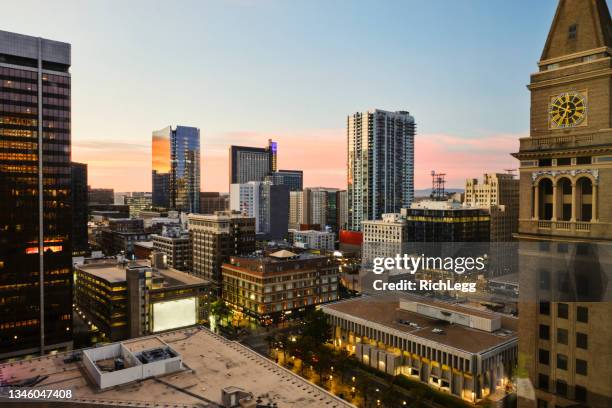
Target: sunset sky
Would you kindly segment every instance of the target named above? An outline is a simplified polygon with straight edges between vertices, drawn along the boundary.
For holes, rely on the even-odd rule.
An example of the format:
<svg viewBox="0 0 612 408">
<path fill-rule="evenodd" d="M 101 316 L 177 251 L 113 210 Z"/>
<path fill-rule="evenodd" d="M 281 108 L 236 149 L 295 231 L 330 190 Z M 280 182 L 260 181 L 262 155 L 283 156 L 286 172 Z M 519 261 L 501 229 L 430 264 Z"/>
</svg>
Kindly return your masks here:
<svg viewBox="0 0 612 408">
<path fill-rule="evenodd" d="M 249 0 L 156 2 L 150 1 L 3 1 L 1 29 L 72 43 L 73 110 L 72 115 L 73 160 L 89 164 L 89 184 L 95 187 L 111 187 L 118 191 L 151 191 L 151 132 L 169 125 L 195 126 L 201 128 L 202 191 L 228 191 L 228 147 L 232 144 L 265 146 L 269 137 L 279 142 L 279 168 L 304 170 L 305 186 L 346 187 L 346 115 L 371 108 L 410 111 L 417 121 L 415 188 L 429 188 L 431 169 L 446 173 L 449 187 L 462 187 L 466 178 L 518 166 L 509 153 L 518 150 L 518 138 L 528 134 L 529 94 L 525 87 L 540 55 L 556 5 L 556 0 L 471 1 L 442 0 L 422 1 L 253 1 Z"/>
</svg>

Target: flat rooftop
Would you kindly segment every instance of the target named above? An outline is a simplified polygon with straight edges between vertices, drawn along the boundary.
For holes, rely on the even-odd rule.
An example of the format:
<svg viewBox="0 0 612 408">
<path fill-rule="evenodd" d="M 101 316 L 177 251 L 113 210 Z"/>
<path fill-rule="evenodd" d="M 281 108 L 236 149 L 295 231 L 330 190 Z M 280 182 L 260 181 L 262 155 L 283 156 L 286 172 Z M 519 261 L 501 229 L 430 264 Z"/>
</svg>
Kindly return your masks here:
<svg viewBox="0 0 612 408">
<path fill-rule="evenodd" d="M 77 268 L 89 274 L 105 280 L 111 283 L 118 283 L 126 281 L 126 266 L 118 264 L 116 260 L 103 260 L 103 261 L 86 264 L 78 265 Z"/>
<path fill-rule="evenodd" d="M 181 355 L 185 369 L 157 378 L 150 378 L 101 391 L 93 383 L 80 362 L 64 363 L 64 359 L 70 352 L 0 365 L 0 377 L 9 384 L 38 376 L 48 376 L 33 387 L 48 390 L 72 389 L 74 397 L 61 405 L 70 406 L 70 402 L 81 404 L 115 406 L 150 407 L 216 407 L 221 404 L 221 390 L 227 387 L 239 387 L 266 402 L 276 402 L 279 408 L 348 407 L 354 406 L 334 396 L 240 344 L 221 337 L 204 328 L 191 328 L 155 335 Z M 129 348 L 141 349 L 157 344 L 159 340 L 148 341 L 153 337 L 124 341 Z"/>
<path fill-rule="evenodd" d="M 500 345 L 517 338 L 517 333 L 502 325 L 502 329 L 494 332 L 488 332 L 457 324 L 453 324 L 400 308 L 400 299 L 424 303 L 457 311 L 482 317 L 491 316 L 495 314 L 458 305 L 420 297 L 416 298 L 397 294 L 382 294 L 374 296 L 367 296 L 320 306 L 325 311 L 334 311 L 344 314 L 347 318 L 362 319 L 421 338 L 471 353 L 478 353 Z M 419 326 L 415 327 L 400 322 L 407 321 L 415 323 Z M 432 333 L 433 328 L 442 329 L 442 333 Z"/>
<path fill-rule="evenodd" d="M 124 265 L 118 264 L 116 260 L 112 259 L 106 259 L 100 261 L 77 265 L 77 268 L 85 272 L 111 283 L 118 283 L 126 281 L 126 267 L 129 265 L 139 267 L 150 267 L 150 262 L 143 260 L 131 261 Z M 210 282 L 209 281 L 172 268 L 153 268 L 153 276 L 162 276 L 164 279 L 164 288 L 170 288 L 175 286 L 205 284 Z"/>
</svg>

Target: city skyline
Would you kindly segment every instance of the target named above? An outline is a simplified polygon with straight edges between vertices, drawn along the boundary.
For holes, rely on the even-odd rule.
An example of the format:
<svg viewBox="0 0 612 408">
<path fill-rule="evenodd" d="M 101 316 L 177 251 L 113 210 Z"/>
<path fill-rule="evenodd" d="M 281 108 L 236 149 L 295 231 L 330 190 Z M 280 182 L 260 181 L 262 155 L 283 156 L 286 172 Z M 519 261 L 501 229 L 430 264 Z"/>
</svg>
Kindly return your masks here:
<svg viewBox="0 0 612 408">
<path fill-rule="evenodd" d="M 528 116 L 525 74 L 535 72 L 540 51 L 534 38 L 545 39 L 546 31 L 538 22 L 551 19 L 557 2 L 550 0 L 531 7 L 529 15 L 518 15 L 519 4 L 492 4 L 479 0 L 470 9 L 445 1 L 442 6 L 392 2 L 372 10 L 350 3 L 332 5 L 322 17 L 315 6 L 304 3 L 289 5 L 275 2 L 234 2 L 224 5 L 182 2 L 180 6 L 151 8 L 139 3 L 121 4 L 121 16 L 114 15 L 120 3 L 106 2 L 85 6 L 68 2 L 56 6 L 63 11 L 53 21 L 43 18 L 47 4 L 26 1 L 6 6 L 12 18 L 3 29 L 71 42 L 75 57 L 73 64 L 73 160 L 89 163 L 91 187 L 113 187 L 117 191 L 150 190 L 150 132 L 173 122 L 202 129 L 202 191 L 227 191 L 228 146 L 232 145 L 262 146 L 270 138 L 279 141 L 279 167 L 304 169 L 304 186 L 346 187 L 346 163 L 345 116 L 368 109 L 408 110 L 420 120 L 416 139 L 415 188 L 429 188 L 431 169 L 447 173 L 449 187 L 462 187 L 465 177 L 517 167 L 507 152 L 516 150 L 518 137 L 527 135 Z M 504 78 L 491 87 L 483 87 L 479 82 L 485 74 Z M 380 19 L 389 20 L 389 27 L 381 31 L 373 28 Z M 371 82 L 352 87 L 346 85 L 369 78 Z M 426 24 L 441 17 L 446 24 Z M 398 18 L 398 14 L 408 16 L 411 24 Z M 85 24 L 68 23 L 77 18 Z M 226 27 L 244 27 L 238 32 Z"/>
</svg>

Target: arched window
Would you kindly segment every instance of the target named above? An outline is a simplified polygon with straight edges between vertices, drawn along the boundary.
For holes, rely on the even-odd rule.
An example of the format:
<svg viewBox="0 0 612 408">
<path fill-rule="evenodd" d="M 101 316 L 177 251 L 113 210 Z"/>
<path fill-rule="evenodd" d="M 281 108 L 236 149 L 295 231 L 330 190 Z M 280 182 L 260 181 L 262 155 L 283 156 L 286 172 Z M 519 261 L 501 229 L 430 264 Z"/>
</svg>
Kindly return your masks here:
<svg viewBox="0 0 612 408">
<path fill-rule="evenodd" d="M 571 182 L 568 178 L 564 177 L 557 181 L 557 193 L 558 197 L 556 198 L 557 210 L 557 218 L 562 221 L 567 221 L 571 220 L 572 212 L 572 186 Z"/>
<path fill-rule="evenodd" d="M 541 220 L 551 220 L 553 213 L 553 185 L 551 179 L 545 178 L 539 181 L 538 187 L 539 197 L 537 197 L 539 206 L 539 211 L 538 218 Z"/>
<path fill-rule="evenodd" d="M 576 184 L 577 192 L 577 221 L 589 222 L 592 218 L 593 188 L 592 181 L 587 177 L 582 177 L 578 179 Z"/>
</svg>

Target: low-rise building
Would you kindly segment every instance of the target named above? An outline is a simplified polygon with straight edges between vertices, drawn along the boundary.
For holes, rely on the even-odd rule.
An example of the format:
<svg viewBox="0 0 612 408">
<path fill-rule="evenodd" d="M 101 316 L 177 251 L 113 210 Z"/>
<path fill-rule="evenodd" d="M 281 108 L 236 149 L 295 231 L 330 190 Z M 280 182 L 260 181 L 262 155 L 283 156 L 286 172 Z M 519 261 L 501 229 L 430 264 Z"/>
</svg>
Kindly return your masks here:
<svg viewBox="0 0 612 408">
<path fill-rule="evenodd" d="M 134 243 L 141 241 L 148 241 L 150 238 L 149 234 L 144 231 L 143 219 L 134 219 L 126 218 L 114 219 L 112 218 L 108 220 L 108 226 L 99 229 L 98 235 L 98 243 L 105 254 L 110 256 L 122 253 L 126 255 L 132 255 L 134 250 Z"/>
<path fill-rule="evenodd" d="M 222 266 L 223 286 L 223 299 L 232 305 L 235 309 L 264 322 L 278 319 L 299 309 L 337 300 L 339 287 L 339 274 L 338 265 L 326 256 L 303 253 L 297 254 L 285 249 L 267 254 L 256 254 L 249 256 L 233 256 Z"/>
<path fill-rule="evenodd" d="M 353 299 L 322 306 L 323 311 L 334 328 L 334 347 L 345 349 L 364 364 L 393 376 L 402 375 L 424 383 L 438 390 L 449 393 L 470 402 L 476 402 L 498 390 L 503 394 L 512 377 L 512 371 L 518 360 L 517 318 L 490 312 L 474 306 L 406 295 L 384 294 Z"/>
<path fill-rule="evenodd" d="M 76 310 L 93 329 L 99 331 L 105 341 L 114 341 L 202 323 L 206 320 L 207 299 L 210 285 L 208 281 L 193 276 L 164 265 L 161 254 L 153 254 L 153 263 L 142 261 L 125 262 L 114 258 L 95 260 L 75 266 L 75 296 Z"/>
<path fill-rule="evenodd" d="M 167 225 L 162 227 L 162 233 L 151 235 L 154 251 L 164 254 L 166 263 L 169 267 L 184 271 L 190 270 L 191 260 L 191 245 L 188 231 L 183 230 L 180 225 Z"/>
<path fill-rule="evenodd" d="M 129 206 L 129 213 L 130 217 L 135 218 L 140 216 L 141 211 L 151 208 L 152 204 L 152 196 L 150 192 L 132 192 L 124 197 L 124 204 Z"/>
<path fill-rule="evenodd" d="M 225 211 L 229 210 L 229 193 L 211 192 L 200 192 L 200 214 L 213 214 L 217 211 Z"/>
<path fill-rule="evenodd" d="M 72 408 L 93 407 L 179 407 L 183 408 L 212 407 L 234 408 L 239 407 L 250 407 L 309 408 L 313 407 L 350 408 L 354 406 L 241 344 L 223 338 L 202 327 L 192 327 L 110 344 L 98 347 L 1 364 L 0 373 L 11 375 L 3 376 L 6 385 L 26 383 L 35 384 L 43 390 L 60 391 L 64 397 L 60 402 L 49 402 L 44 405 Z M 0 405 L 19 405 L 5 395 L 0 395 Z M 44 403 L 23 403 L 35 405 Z"/>
<path fill-rule="evenodd" d="M 466 207 L 462 203 L 453 201 L 443 201 L 423 200 L 411 204 L 410 208 L 402 208 L 401 213 L 407 220 L 408 239 L 413 242 L 490 242 L 490 215 L 487 209 Z"/>
<path fill-rule="evenodd" d="M 294 247 L 304 249 L 312 249 L 329 251 L 333 251 L 335 247 L 335 233 L 328 231 L 320 231 L 310 230 L 302 231 L 295 229 L 289 229 L 288 232 L 289 241 Z"/>
</svg>

